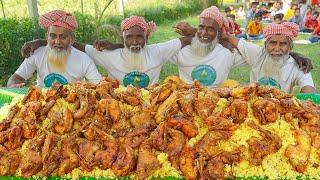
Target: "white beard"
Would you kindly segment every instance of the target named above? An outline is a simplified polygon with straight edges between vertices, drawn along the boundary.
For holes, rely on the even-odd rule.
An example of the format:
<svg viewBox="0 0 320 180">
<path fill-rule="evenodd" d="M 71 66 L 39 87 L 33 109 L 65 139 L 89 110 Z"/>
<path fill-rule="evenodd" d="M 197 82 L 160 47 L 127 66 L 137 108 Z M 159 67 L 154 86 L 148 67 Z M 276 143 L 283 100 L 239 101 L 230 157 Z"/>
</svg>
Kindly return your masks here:
<svg viewBox="0 0 320 180">
<path fill-rule="evenodd" d="M 192 49 L 193 53 L 199 56 L 203 57 L 207 56 L 210 52 L 212 52 L 218 43 L 218 36 L 216 36 L 216 37 L 213 41 L 208 43 L 204 43 L 200 41 L 198 36 L 196 35 L 192 40 L 191 45 L 190 45 Z"/>
<path fill-rule="evenodd" d="M 273 57 L 269 54 L 266 52 L 267 53 L 266 58 L 266 60 L 264 68 L 264 72 L 266 77 L 272 77 L 276 79 L 279 82 L 281 74 L 281 70 L 282 66 L 286 63 L 289 58 L 289 54 L 288 54 L 281 56 L 277 57 Z"/>
<path fill-rule="evenodd" d="M 64 72 L 67 62 L 68 59 L 70 54 L 70 48 L 66 50 L 67 49 L 59 50 L 58 50 L 54 48 L 49 47 L 50 51 L 49 49 L 48 57 L 48 61 L 53 67 L 55 69 L 61 72 Z"/>
<path fill-rule="evenodd" d="M 125 46 L 124 51 L 123 51 L 128 63 L 129 64 L 125 65 L 126 68 L 129 72 L 134 71 L 143 72 L 144 68 L 145 68 L 146 60 L 146 52 L 145 48 L 140 48 L 142 49 L 138 52 L 133 52 L 130 48 L 134 48 L 134 46 L 131 46 L 129 49 L 125 44 Z"/>
</svg>

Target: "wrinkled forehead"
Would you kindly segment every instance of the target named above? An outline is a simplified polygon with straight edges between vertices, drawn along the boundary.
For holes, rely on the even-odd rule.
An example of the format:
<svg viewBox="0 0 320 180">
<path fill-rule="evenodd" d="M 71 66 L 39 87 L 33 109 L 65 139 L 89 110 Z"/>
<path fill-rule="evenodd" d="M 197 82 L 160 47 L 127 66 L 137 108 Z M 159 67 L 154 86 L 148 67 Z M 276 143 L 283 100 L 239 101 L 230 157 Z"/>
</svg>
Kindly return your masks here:
<svg viewBox="0 0 320 180">
<path fill-rule="evenodd" d="M 71 34 L 72 32 L 72 31 L 66 28 L 58 26 L 50 26 L 49 28 L 48 26 L 47 33 L 50 34 L 54 34 L 58 35 L 65 34 Z"/>
<path fill-rule="evenodd" d="M 290 42 L 290 40 L 287 36 L 279 34 L 275 35 L 272 35 L 267 41 L 267 43 L 272 42 L 280 42 L 278 43 Z"/>
<path fill-rule="evenodd" d="M 143 28 L 139 27 L 141 26 L 136 25 L 124 31 L 123 34 L 125 36 L 146 36 L 145 32 L 144 32 Z"/>
<path fill-rule="evenodd" d="M 199 26 L 211 28 L 215 28 L 213 29 L 217 30 L 219 29 L 219 24 L 214 19 L 210 18 L 200 18 L 199 21 Z"/>
</svg>

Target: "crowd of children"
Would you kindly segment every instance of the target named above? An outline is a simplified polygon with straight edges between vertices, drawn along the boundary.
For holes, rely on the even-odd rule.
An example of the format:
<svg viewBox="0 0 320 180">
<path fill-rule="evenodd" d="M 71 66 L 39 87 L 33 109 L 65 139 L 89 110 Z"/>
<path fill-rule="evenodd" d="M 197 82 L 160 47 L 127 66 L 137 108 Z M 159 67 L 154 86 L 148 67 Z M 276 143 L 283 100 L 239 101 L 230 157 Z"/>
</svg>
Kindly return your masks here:
<svg viewBox="0 0 320 180">
<path fill-rule="evenodd" d="M 245 11 L 243 6 L 240 6 L 237 11 L 233 5 L 226 8 L 225 11 L 226 15 L 234 22 L 233 31 L 236 37 L 241 38 L 245 38 L 251 40 L 259 40 L 264 38 L 262 33 L 263 29 L 263 23 L 280 23 L 284 21 L 287 21 L 295 23 L 300 26 L 300 31 L 306 33 L 312 34 L 309 40 L 311 43 L 320 42 L 320 0 L 311 0 L 311 4 L 307 4 L 307 0 L 293 0 L 290 5 L 280 0 L 277 0 L 272 3 L 268 2 L 251 2 L 249 9 Z M 242 32 L 239 25 L 235 21 L 236 18 L 240 19 L 244 19 L 244 31 Z"/>
</svg>

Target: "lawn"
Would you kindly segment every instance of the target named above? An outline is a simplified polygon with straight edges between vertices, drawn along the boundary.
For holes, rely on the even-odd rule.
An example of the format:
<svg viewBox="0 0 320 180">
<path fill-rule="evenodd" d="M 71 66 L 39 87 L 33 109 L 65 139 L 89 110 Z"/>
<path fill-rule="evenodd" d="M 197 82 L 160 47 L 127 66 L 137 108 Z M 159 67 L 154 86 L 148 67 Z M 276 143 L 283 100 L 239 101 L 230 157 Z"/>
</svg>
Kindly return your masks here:
<svg viewBox="0 0 320 180">
<path fill-rule="evenodd" d="M 312 71 L 312 76 L 318 92 L 320 92 L 320 86 L 319 88 L 320 82 L 320 44 L 319 43 L 315 44 L 307 44 L 309 45 L 295 44 L 294 47 L 294 51 L 302 54 L 310 58 L 312 61 L 314 68 Z M 153 35 L 149 40 L 149 43 L 155 43 L 167 41 L 174 38 L 179 37 L 179 35 L 173 31 L 172 26 L 181 21 L 186 21 L 193 25 L 197 25 L 198 21 L 196 17 L 188 17 L 188 18 L 176 21 L 169 21 L 158 26 L 155 33 Z M 244 84 L 249 82 L 249 74 L 250 70 L 249 66 L 243 66 L 241 67 L 236 67 L 232 69 L 229 75 L 229 79 L 233 79 L 238 81 L 243 84 Z M 161 83 L 167 76 L 172 75 L 178 75 L 178 70 L 176 66 L 170 63 L 166 63 L 163 67 L 161 71 L 160 78 Z M 309 35 L 299 35 L 298 39 L 307 39 Z M 263 42 L 258 42 L 259 46 Z"/>
</svg>

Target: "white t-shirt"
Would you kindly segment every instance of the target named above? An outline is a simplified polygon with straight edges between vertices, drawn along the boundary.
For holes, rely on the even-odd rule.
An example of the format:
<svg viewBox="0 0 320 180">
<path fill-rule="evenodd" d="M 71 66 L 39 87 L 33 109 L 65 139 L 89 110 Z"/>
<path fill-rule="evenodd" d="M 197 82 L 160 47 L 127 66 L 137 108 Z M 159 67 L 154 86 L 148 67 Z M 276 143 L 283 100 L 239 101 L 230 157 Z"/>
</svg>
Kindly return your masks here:
<svg viewBox="0 0 320 180">
<path fill-rule="evenodd" d="M 314 86 L 312 78 L 311 73 L 306 74 L 302 71 L 299 68 L 292 57 L 290 55 L 281 67 L 280 72 L 280 78 L 273 75 L 266 75 L 266 62 L 268 61 L 268 57 L 265 48 L 259 46 L 241 39 L 238 44 L 238 48 L 243 57 L 247 59 L 252 68 L 251 70 L 250 79 L 251 82 L 259 82 L 259 84 L 275 86 L 280 88 L 286 92 L 292 92 L 294 86 L 297 85 L 301 88 L 305 86 Z"/>
<path fill-rule="evenodd" d="M 188 83 L 192 83 L 193 81 L 198 80 L 202 85 L 211 87 L 218 85 L 227 79 L 231 68 L 234 66 L 239 65 L 246 63 L 238 53 L 231 53 L 228 49 L 224 48 L 221 44 L 217 44 L 213 51 L 208 54 L 207 56 L 203 57 L 199 56 L 193 52 L 193 48 L 189 45 L 180 50 L 176 55 L 171 58 L 171 61 L 178 66 L 179 71 L 179 75 L 182 80 Z"/>
<path fill-rule="evenodd" d="M 37 85 L 44 87 L 51 87 L 52 83 L 56 81 L 62 84 L 72 83 L 74 82 L 86 80 L 90 82 L 95 84 L 99 83 L 102 78 L 97 69 L 94 63 L 87 54 L 76 49 L 71 46 L 71 52 L 66 65 L 65 72 L 56 71 L 48 61 L 48 54 L 50 50 L 48 46 L 44 46 L 37 49 L 29 58 L 25 59 L 18 69 L 16 70 L 15 74 L 17 74 L 26 80 L 32 77 L 33 74 L 36 70 L 37 74 Z"/>
<path fill-rule="evenodd" d="M 123 48 L 116 49 L 111 51 L 107 50 L 101 51 L 96 50 L 92 45 L 86 45 L 85 50 L 88 55 L 93 59 L 96 65 L 102 66 L 108 71 L 108 75 L 112 78 L 119 80 L 122 84 L 126 86 L 130 84 L 141 87 L 146 87 L 154 84 L 158 81 L 162 65 L 181 49 L 181 42 L 178 38 L 170 41 L 163 43 L 148 45 L 145 48 L 145 58 L 144 69 L 139 71 L 130 71 L 128 67 L 129 64 L 125 53 Z"/>
</svg>

